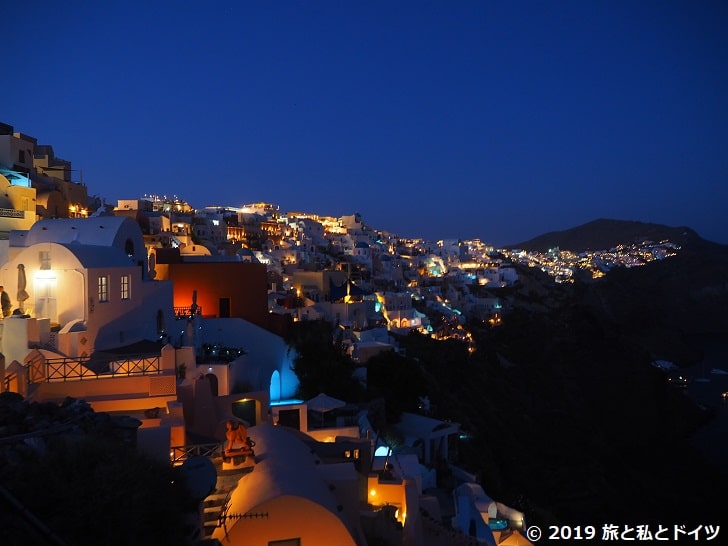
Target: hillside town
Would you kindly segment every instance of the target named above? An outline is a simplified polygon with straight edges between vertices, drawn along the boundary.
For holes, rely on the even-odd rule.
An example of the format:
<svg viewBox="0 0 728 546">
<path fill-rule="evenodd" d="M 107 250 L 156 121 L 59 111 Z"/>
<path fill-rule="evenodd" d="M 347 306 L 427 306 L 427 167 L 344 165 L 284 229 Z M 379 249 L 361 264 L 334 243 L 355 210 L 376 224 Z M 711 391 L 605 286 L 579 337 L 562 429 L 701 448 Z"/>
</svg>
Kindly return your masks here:
<svg viewBox="0 0 728 546">
<path fill-rule="evenodd" d="M 199 511 L 189 533 L 190 543 L 303 545 L 308 544 L 366 545 L 529 544 L 525 514 L 487 495 L 474 475 L 455 465 L 454 450 L 462 434 L 459 423 L 433 418 L 424 397 L 418 411 L 404 412 L 397 426 L 403 445 L 389 445 L 371 422 L 368 406 L 322 394 L 302 400 L 293 364 L 296 354 L 285 340 L 292 323 L 323 320 L 333 324 L 346 353 L 356 364 L 356 377 L 366 385 L 368 360 L 387 351 L 402 352 L 395 337 L 414 331 L 437 340 L 460 340 L 475 350 L 468 325 L 471 320 L 497 327 L 505 318 L 501 293 L 519 282 L 519 267 L 539 267 L 557 282 L 571 282 L 577 271 L 586 271 L 596 280 L 612 267 L 632 267 L 674 255 L 680 248 L 666 240 L 578 254 L 556 248 L 545 254 L 495 248 L 479 240 L 412 240 L 368 226 L 360 213 L 334 217 L 302 212 L 282 212 L 277 204 L 267 202 L 194 208 L 181 197 L 160 195 L 130 196 L 112 205 L 90 195 L 69 161 L 56 156 L 53 147 L 0 123 L 0 277 L 3 317 L 0 321 L 0 392 L 16 393 L 29 402 L 62 404 L 67 399 L 82 400 L 94 411 L 131 421 L 137 449 L 173 466 L 185 466 L 203 485 L 197 496 Z M 438 474 L 444 467 L 455 479 L 446 490 Z"/>
</svg>

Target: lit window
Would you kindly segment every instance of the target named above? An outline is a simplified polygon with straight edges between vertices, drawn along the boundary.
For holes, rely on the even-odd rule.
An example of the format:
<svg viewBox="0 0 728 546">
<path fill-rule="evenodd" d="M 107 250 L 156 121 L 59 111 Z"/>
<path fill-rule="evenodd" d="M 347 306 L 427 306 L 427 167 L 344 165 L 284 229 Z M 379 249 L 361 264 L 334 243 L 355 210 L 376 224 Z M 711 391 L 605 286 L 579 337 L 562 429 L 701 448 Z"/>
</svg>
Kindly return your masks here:
<svg viewBox="0 0 728 546">
<path fill-rule="evenodd" d="M 121 282 L 120 287 L 121 291 L 120 293 L 121 297 L 121 300 L 128 300 L 130 297 L 130 279 L 129 275 L 121 275 Z"/>
<path fill-rule="evenodd" d="M 51 270 L 50 252 L 48 251 L 39 251 L 40 270 Z"/>
<path fill-rule="evenodd" d="M 98 298 L 99 302 L 109 302 L 108 285 L 108 277 L 104 276 L 98 277 Z"/>
</svg>

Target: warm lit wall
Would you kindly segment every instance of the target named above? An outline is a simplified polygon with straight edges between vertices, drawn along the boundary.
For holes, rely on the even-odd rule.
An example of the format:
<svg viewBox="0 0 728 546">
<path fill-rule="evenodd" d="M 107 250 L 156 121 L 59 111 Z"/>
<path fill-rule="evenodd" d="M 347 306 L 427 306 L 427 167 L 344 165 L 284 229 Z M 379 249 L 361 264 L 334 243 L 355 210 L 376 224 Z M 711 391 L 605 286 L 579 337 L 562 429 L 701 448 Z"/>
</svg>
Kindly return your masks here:
<svg viewBox="0 0 728 546">
<path fill-rule="evenodd" d="M 13 185 L 7 180 L 4 176 L 0 175 L 0 208 L 10 209 L 14 210 L 19 217 L 0 216 L 0 232 L 14 230 L 28 230 L 36 220 L 36 192 L 35 188 Z"/>
<path fill-rule="evenodd" d="M 337 286 L 341 286 L 347 279 L 347 274 L 343 271 L 294 271 L 292 278 L 292 283 L 293 287 L 301 291 L 303 295 L 305 287 L 315 287 L 321 295 L 321 300 L 326 301 L 330 293 L 330 281 Z"/>
<path fill-rule="evenodd" d="M 335 442 L 336 437 L 359 437 L 359 428 L 356 426 L 352 426 L 346 427 L 342 426 L 342 427 L 319 429 L 311 429 L 307 430 L 302 427 L 302 431 L 314 439 L 320 442 L 330 443 Z"/>
<path fill-rule="evenodd" d="M 378 474 L 373 473 L 368 476 L 368 501 L 370 505 L 377 506 L 392 505 L 406 513 L 406 507 L 405 484 L 402 480 L 394 480 L 390 482 L 384 481 L 380 481 Z"/>
<path fill-rule="evenodd" d="M 62 218 L 68 218 L 69 203 L 60 191 L 54 190 L 40 190 L 37 195 L 38 212 L 43 219 Z"/>
<path fill-rule="evenodd" d="M 75 321 L 85 322 L 85 337 L 84 352 L 88 355 L 95 349 L 101 350 L 121 346 L 145 339 L 150 340 L 157 339 L 157 315 L 160 311 L 167 331 L 173 326 L 172 293 L 171 283 L 143 280 L 141 267 L 134 265 L 124 257 L 121 261 L 129 264 L 124 266 L 114 265 L 103 268 L 85 269 L 77 256 L 67 247 L 54 243 L 38 243 L 20 251 L 0 269 L 0 284 L 4 285 L 11 298 L 13 306 L 17 308 L 18 264 L 24 264 L 27 284 L 26 288 L 29 298 L 23 303 L 24 310 L 33 316 L 50 319 L 51 323 L 59 323 L 63 335 L 63 327 Z M 98 302 L 98 276 L 107 276 L 109 280 L 108 302 Z M 129 277 L 129 298 L 121 301 L 120 290 L 122 274 Z M 41 258 L 42 251 L 48 257 L 50 269 L 43 269 Z M 52 296 L 46 299 L 44 293 Z"/>
<path fill-rule="evenodd" d="M 356 543 L 342 521 L 328 510 L 313 502 L 296 496 L 281 496 L 252 508 L 248 513 L 267 514 L 267 517 L 250 518 L 234 520 L 227 522 L 228 533 L 223 542 L 232 546 L 245 546 L 253 544 L 267 544 L 273 541 L 299 538 L 302 545 L 318 545 L 355 546 Z"/>
<path fill-rule="evenodd" d="M 230 316 L 244 319 L 263 327 L 267 326 L 267 273 L 265 265 L 239 262 L 188 262 L 186 263 L 172 263 L 167 266 L 166 278 L 174 282 L 174 307 L 187 307 L 191 305 L 193 292 L 197 290 L 197 305 L 201 306 L 204 316 L 220 316 L 220 298 L 230 298 Z"/>
<path fill-rule="evenodd" d="M 86 400 L 96 412 L 116 412 L 142 410 L 157 407 L 166 408 L 167 403 L 176 400 L 176 378 L 173 373 L 166 375 L 153 375 L 120 377 L 97 379 L 85 379 L 81 381 L 70 381 L 51 383 L 40 383 L 33 399 L 37 401 L 46 401 L 59 402 L 69 397 Z"/>
<path fill-rule="evenodd" d="M 88 197 L 87 188 L 84 184 L 63 180 L 58 182 L 59 189 L 69 203 L 85 208 L 88 208 Z"/>
<path fill-rule="evenodd" d="M 53 322 L 58 322 L 62 325 L 72 319 L 85 319 L 84 308 L 86 301 L 86 279 L 80 271 L 82 267 L 77 257 L 65 247 L 54 243 L 43 243 L 19 250 L 0 270 L 0 281 L 10 296 L 14 308 L 18 307 L 17 295 L 18 279 L 18 265 L 23 263 L 26 276 L 26 291 L 30 297 L 22 305 L 31 315 L 48 318 Z M 42 311 L 46 308 L 41 297 L 48 290 L 55 296 L 55 306 L 51 309 L 53 317 Z M 51 269 L 41 269 L 40 252 L 47 252 L 51 265 Z"/>
</svg>

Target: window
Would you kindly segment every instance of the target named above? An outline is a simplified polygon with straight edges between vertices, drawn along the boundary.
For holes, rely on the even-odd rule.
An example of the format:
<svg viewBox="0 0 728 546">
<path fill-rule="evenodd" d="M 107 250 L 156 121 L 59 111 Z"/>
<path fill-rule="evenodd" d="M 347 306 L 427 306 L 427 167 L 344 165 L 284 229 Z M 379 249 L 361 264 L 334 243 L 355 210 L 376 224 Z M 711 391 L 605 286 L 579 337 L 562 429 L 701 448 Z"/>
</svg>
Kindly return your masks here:
<svg viewBox="0 0 728 546">
<path fill-rule="evenodd" d="M 108 276 L 102 276 L 98 278 L 98 302 L 109 302 L 108 285 Z"/>
<path fill-rule="evenodd" d="M 348 459 L 360 459 L 360 450 L 358 449 L 354 449 L 352 450 L 348 450 L 344 452 L 344 457 Z"/>
<path fill-rule="evenodd" d="M 40 270 L 51 270 L 50 252 L 48 251 L 39 251 Z"/>
<path fill-rule="evenodd" d="M 121 300 L 130 300 L 130 279 L 129 275 L 122 275 L 121 277 L 120 292 Z"/>
<path fill-rule="evenodd" d="M 26 159 L 25 154 L 25 150 L 18 150 L 18 159 L 19 163 L 25 163 Z"/>
</svg>

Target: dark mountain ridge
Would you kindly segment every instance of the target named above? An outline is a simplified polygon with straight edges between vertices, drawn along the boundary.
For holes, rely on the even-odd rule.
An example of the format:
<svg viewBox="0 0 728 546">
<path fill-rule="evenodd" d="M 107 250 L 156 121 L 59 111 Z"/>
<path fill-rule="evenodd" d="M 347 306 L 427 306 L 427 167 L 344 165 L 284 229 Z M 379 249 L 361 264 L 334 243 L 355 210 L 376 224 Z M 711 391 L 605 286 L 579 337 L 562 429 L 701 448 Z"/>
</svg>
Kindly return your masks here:
<svg viewBox="0 0 728 546">
<path fill-rule="evenodd" d="M 672 227 L 640 222 L 600 219 L 564 231 L 548 233 L 514 246 L 528 250 L 544 250 L 555 247 L 578 252 L 588 250 L 607 250 L 616 246 L 649 241 L 657 242 L 667 240 L 680 247 L 676 256 L 652 262 L 641 267 L 613 268 L 606 277 L 595 281 L 587 281 L 581 296 L 582 302 L 613 323 L 629 337 L 637 341 L 656 356 L 681 360 L 686 356 L 683 350 L 670 355 L 667 346 L 676 346 L 675 340 L 685 335 L 728 333 L 728 314 L 724 312 L 728 305 L 728 246 L 704 240 L 693 230 L 687 227 Z"/>
<path fill-rule="evenodd" d="M 480 467 L 485 490 L 524 509 L 535 524 L 616 520 L 637 522 L 696 521 L 707 516 L 717 520 L 724 516 L 727 502 L 709 500 L 712 488 L 723 489 L 728 485 L 728 475 L 708 462 L 706 454 L 689 441 L 712 418 L 711 409 L 697 404 L 680 390 L 668 385 L 665 374 L 650 364 L 660 358 L 684 367 L 703 361 L 702 337 L 728 334 L 728 247 L 703 240 L 692 229 L 599 219 L 566 232 L 547 234 L 517 247 L 543 250 L 558 245 L 562 250 L 607 249 L 636 242 L 669 240 L 680 247 L 676 255 L 637 267 L 615 267 L 602 279 L 580 278 L 573 284 L 558 284 L 538 268 L 518 265 L 519 283 L 498 293 L 503 303 L 503 323 L 495 329 L 473 326 L 478 349 L 470 361 L 472 376 L 451 387 L 456 394 L 443 403 L 435 394 L 431 398 L 451 411 L 462 410 L 456 418 L 471 427 L 479 441 L 473 458 Z M 487 430 L 487 441 L 479 438 Z"/>
<path fill-rule="evenodd" d="M 704 240 L 692 229 L 684 226 L 674 227 L 650 223 L 609 219 L 599 219 L 565 230 L 546 233 L 524 242 L 506 246 L 506 248 L 513 248 L 541 252 L 545 252 L 554 247 L 575 252 L 607 250 L 622 244 L 626 245 L 648 241 L 658 242 L 666 240 L 681 246 L 715 244 Z"/>
</svg>

